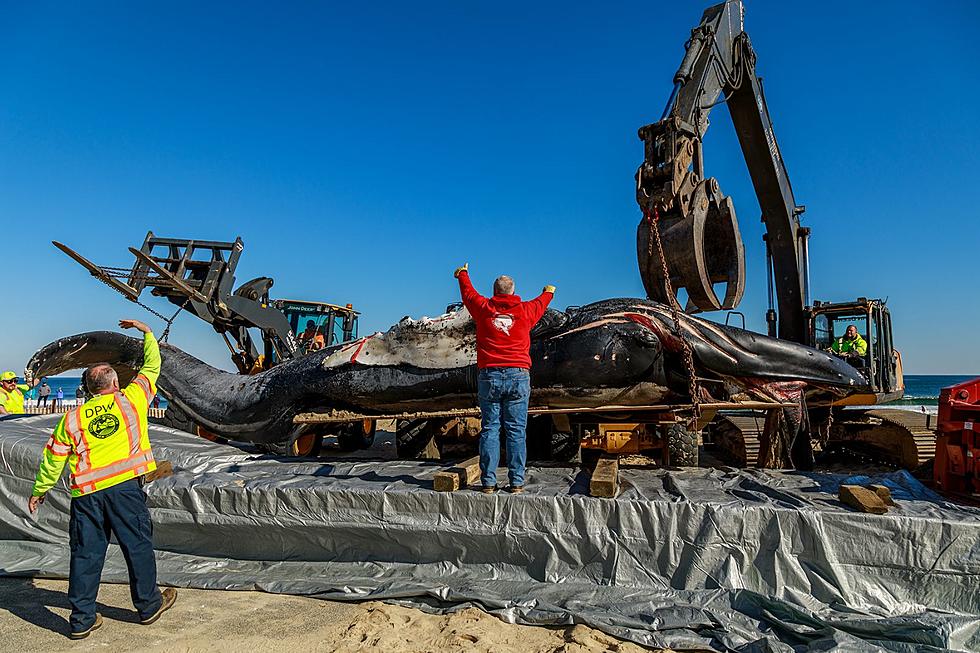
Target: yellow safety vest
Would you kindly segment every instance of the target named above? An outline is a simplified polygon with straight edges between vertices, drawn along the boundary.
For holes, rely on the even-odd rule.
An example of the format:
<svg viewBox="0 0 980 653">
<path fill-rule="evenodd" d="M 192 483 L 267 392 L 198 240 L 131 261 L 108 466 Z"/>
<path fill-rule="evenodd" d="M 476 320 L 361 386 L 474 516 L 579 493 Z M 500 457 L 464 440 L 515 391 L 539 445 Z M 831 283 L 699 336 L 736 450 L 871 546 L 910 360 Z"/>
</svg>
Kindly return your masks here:
<svg viewBox="0 0 980 653">
<path fill-rule="evenodd" d="M 25 414 L 25 398 L 24 391 L 29 390 L 28 386 L 19 384 L 12 392 L 8 392 L 0 387 L 0 403 L 8 414 Z"/>
<path fill-rule="evenodd" d="M 67 461 L 71 475 L 70 487 L 72 496 L 77 497 L 110 487 L 157 469 L 148 437 L 147 415 L 149 406 L 156 391 L 155 381 L 159 374 L 160 360 L 157 342 L 151 333 L 144 336 L 144 365 L 136 379 L 121 391 L 97 396 L 66 413 L 48 440 L 33 491 L 33 496 L 41 496 L 56 484 Z"/>
</svg>

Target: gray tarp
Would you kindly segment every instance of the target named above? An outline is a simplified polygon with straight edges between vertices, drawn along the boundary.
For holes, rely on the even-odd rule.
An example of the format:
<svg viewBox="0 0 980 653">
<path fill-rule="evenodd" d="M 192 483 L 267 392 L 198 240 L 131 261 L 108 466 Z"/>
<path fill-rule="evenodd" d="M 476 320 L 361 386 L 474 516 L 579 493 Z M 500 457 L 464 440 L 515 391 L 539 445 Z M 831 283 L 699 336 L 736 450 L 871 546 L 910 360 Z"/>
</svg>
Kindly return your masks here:
<svg viewBox="0 0 980 653">
<path fill-rule="evenodd" d="M 844 476 L 738 470 L 694 469 L 679 471 L 623 469 L 621 495 L 613 500 L 587 497 L 585 477 L 570 468 L 531 467 L 525 494 L 436 493 L 429 489 L 436 465 L 393 461 L 292 461 L 257 455 L 151 425 L 155 456 L 173 463 L 177 474 L 147 486 L 161 583 L 202 588 L 252 589 L 346 600 L 373 599 L 405 601 L 435 611 L 472 603 L 509 621 L 537 624 L 583 623 L 645 645 L 751 651 L 828 650 L 978 650 L 980 640 L 980 511 L 948 505 L 902 471 L 872 479 L 890 486 L 899 505 L 883 516 L 854 513 L 834 497 Z M 67 492 L 63 484 L 51 493 L 36 522 L 24 508 L 42 448 L 56 418 L 48 416 L 0 420 L 0 574 L 67 576 Z M 112 546 L 104 579 L 126 582 L 121 554 Z"/>
</svg>

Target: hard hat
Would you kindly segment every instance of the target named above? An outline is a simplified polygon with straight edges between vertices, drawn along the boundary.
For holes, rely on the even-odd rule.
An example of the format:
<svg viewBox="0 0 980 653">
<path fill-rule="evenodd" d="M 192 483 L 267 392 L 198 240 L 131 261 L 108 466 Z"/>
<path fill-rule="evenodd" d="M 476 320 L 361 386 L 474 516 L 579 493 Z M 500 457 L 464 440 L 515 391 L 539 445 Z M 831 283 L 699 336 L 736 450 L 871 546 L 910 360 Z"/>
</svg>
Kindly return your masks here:
<svg viewBox="0 0 980 653">
<path fill-rule="evenodd" d="M 0 377 L 0 381 L 16 380 L 17 376 L 13 371 L 4 371 Z"/>
</svg>

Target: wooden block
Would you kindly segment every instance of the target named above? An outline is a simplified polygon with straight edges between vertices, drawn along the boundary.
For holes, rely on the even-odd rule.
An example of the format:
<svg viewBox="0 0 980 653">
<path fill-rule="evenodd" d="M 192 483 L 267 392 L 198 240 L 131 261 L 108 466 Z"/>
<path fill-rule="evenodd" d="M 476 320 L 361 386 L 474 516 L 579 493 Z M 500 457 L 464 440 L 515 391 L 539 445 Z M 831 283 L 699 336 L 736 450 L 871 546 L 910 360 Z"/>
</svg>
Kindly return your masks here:
<svg viewBox="0 0 980 653">
<path fill-rule="evenodd" d="M 867 487 L 875 492 L 886 506 L 894 506 L 895 504 L 891 496 L 890 490 L 887 486 L 878 484 L 873 484 Z"/>
<path fill-rule="evenodd" d="M 469 485 L 475 483 L 479 480 L 480 476 L 479 455 L 466 460 L 454 467 L 435 473 L 433 480 L 433 489 L 442 492 L 450 492 L 465 488 Z"/>
<path fill-rule="evenodd" d="M 144 483 L 149 483 L 153 481 L 168 477 L 173 475 L 173 469 L 171 463 L 168 461 L 160 461 L 154 471 L 148 473 L 143 476 Z"/>
<path fill-rule="evenodd" d="M 604 454 L 599 458 L 593 471 L 590 483 L 590 496 L 612 498 L 617 496 L 619 490 L 618 477 L 618 470 L 619 460 L 618 456 Z"/>
<path fill-rule="evenodd" d="M 858 511 L 876 514 L 882 514 L 887 512 L 888 508 L 877 493 L 867 488 L 856 485 L 840 485 L 839 499 L 845 504 Z"/>
</svg>

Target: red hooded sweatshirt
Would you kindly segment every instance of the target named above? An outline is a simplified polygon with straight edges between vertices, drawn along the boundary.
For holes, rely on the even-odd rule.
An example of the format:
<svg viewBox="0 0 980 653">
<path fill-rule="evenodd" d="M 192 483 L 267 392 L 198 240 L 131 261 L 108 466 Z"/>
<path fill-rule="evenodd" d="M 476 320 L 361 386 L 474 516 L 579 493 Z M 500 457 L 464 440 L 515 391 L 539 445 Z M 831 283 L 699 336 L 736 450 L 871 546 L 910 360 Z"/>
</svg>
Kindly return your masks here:
<svg viewBox="0 0 980 653">
<path fill-rule="evenodd" d="M 496 294 L 489 299 L 480 295 L 472 285 L 467 271 L 463 270 L 458 277 L 463 303 L 475 321 L 477 332 L 477 364 L 480 369 L 491 367 L 513 367 L 530 369 L 531 363 L 529 352 L 530 344 L 530 331 L 543 315 L 553 297 L 553 292 L 544 292 L 532 301 L 522 302 L 520 296 Z"/>
</svg>

